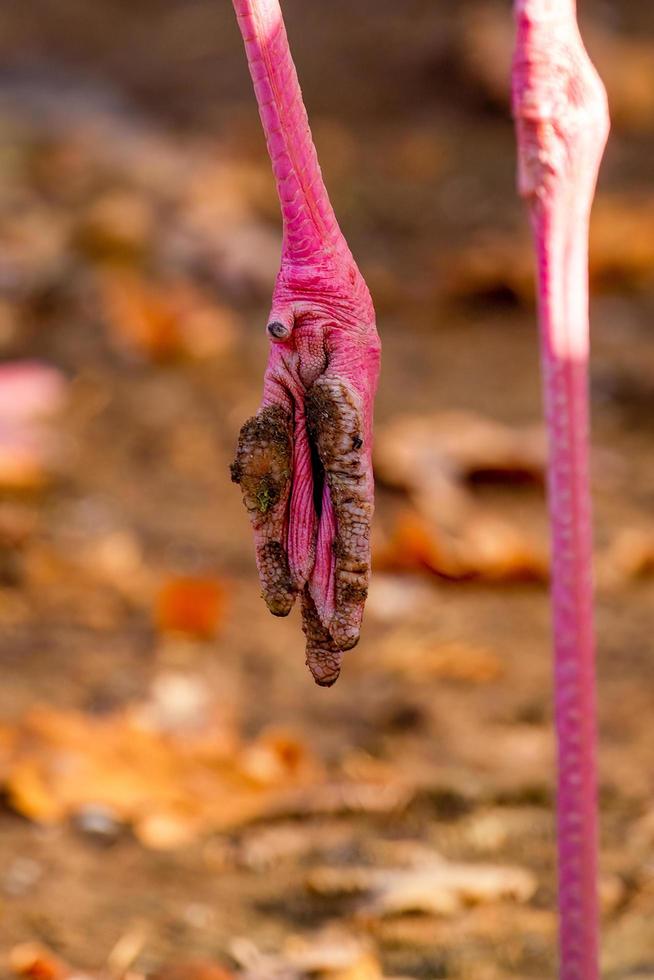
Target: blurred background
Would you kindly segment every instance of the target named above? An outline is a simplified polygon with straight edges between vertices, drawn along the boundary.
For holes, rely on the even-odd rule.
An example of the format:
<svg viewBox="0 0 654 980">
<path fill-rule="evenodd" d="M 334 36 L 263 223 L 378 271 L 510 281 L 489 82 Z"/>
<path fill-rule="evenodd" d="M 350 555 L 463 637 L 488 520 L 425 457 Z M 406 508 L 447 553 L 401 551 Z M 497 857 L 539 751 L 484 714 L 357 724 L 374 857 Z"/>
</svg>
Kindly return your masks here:
<svg viewBox="0 0 654 980">
<path fill-rule="evenodd" d="M 229 0 L 27 0 L 2 6 L 0 93 L 0 932 L 5 975 L 55 980 L 76 976 L 165 980 L 451 978 L 553 977 L 556 945 L 547 537 L 543 487 L 544 457 L 530 245 L 525 217 L 514 192 L 514 144 L 506 97 L 512 30 L 509 3 L 418 0 L 286 0 L 284 10 L 326 180 L 341 222 L 375 297 L 384 352 L 377 416 L 375 570 L 362 641 L 331 691 L 317 689 L 305 668 L 298 616 L 272 621 L 259 598 L 247 518 L 228 471 L 240 425 L 257 407 L 267 346 L 263 329 L 281 245 L 278 207 L 240 39 Z M 609 88 L 613 125 L 592 225 L 593 394 L 601 745 L 603 955 L 606 978 L 654 978 L 654 560 L 652 427 L 654 423 L 654 6 L 631 0 L 586 0 L 581 11 L 587 43 Z"/>
</svg>

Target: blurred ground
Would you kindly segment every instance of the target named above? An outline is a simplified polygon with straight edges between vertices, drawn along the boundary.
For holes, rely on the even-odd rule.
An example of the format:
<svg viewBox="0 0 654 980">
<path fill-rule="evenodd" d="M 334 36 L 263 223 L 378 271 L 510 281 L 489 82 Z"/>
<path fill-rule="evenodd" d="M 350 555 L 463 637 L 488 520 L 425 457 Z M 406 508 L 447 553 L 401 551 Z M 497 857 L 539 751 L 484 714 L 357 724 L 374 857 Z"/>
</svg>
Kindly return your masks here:
<svg viewBox="0 0 654 980">
<path fill-rule="evenodd" d="M 546 978 L 555 971 L 549 628 L 538 370 L 528 237 L 513 189 L 513 141 L 504 90 L 510 35 L 507 5 L 352 0 L 284 5 L 326 179 L 344 228 L 375 296 L 385 353 L 378 411 L 376 571 L 362 640 L 334 690 L 318 690 L 305 670 L 298 619 L 270 620 L 258 596 L 248 526 L 228 470 L 239 425 L 256 408 L 266 349 L 263 326 L 279 248 L 277 205 L 233 15 L 228 0 L 28 1 L 3 11 L 0 103 L 0 345 L 5 394 L 0 400 L 0 781 L 0 944 L 11 953 L 5 971 L 54 980 L 70 975 L 287 978 Z M 654 264 L 652 162 L 654 143 L 654 10 L 645 4 L 584 3 L 588 37 L 610 89 L 615 127 L 602 176 L 593 237 L 593 370 L 601 747 L 604 974 L 608 979 L 654 977 L 653 595 L 652 456 Z"/>
</svg>

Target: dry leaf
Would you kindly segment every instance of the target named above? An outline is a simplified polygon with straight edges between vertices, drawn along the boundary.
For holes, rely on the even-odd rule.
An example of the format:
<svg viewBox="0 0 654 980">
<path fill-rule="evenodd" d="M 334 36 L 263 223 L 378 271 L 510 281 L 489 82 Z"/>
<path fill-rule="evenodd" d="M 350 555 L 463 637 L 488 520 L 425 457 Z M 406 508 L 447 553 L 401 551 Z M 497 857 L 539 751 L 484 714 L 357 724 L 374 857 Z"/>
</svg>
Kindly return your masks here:
<svg viewBox="0 0 654 980">
<path fill-rule="evenodd" d="M 49 950 L 39 944 L 28 942 L 14 946 L 9 953 L 8 962 L 9 968 L 14 974 L 27 980 L 66 980 L 73 972 L 69 967 Z"/>
<path fill-rule="evenodd" d="M 654 198 L 647 192 L 626 194 L 599 194 L 594 204 L 591 223 L 589 270 L 593 290 L 650 290 L 654 277 L 654 242 L 650 233 L 654 218 Z M 535 294 L 533 251 L 527 227 L 522 223 L 512 231 L 484 230 L 469 244 L 460 250 L 438 256 L 439 267 L 443 269 L 446 294 L 453 299 L 465 299 L 507 293 L 526 303 L 531 303 Z"/>
<path fill-rule="evenodd" d="M 321 868 L 311 873 L 308 880 L 309 888 L 321 894 L 348 894 L 365 893 L 369 896 L 363 908 L 367 914 L 381 917 L 416 911 L 435 915 L 450 916 L 457 914 L 464 906 L 512 899 L 519 902 L 527 902 L 535 892 L 537 883 L 533 875 L 525 869 L 499 865 L 451 863 L 437 855 L 424 856 L 414 867 L 384 869 L 363 867 L 337 868 Z"/>
<path fill-rule="evenodd" d="M 514 429 L 472 413 L 446 412 L 435 415 L 399 417 L 383 429 L 377 437 L 375 455 L 376 472 L 386 483 L 406 490 L 415 508 L 400 514 L 388 539 L 375 553 L 376 566 L 389 570 L 425 568 L 450 579 L 480 578 L 490 581 L 503 581 L 546 578 L 548 563 L 546 546 L 542 537 L 526 530 L 524 525 L 481 510 L 475 502 L 471 487 L 474 481 L 490 477 L 512 483 L 517 480 L 542 481 L 545 464 L 545 439 L 542 427 L 527 426 Z"/>
<path fill-rule="evenodd" d="M 369 940 L 357 937 L 339 928 L 334 927 L 315 934 L 288 937 L 279 953 L 262 953 L 250 940 L 240 939 L 232 943 L 232 954 L 243 970 L 243 980 L 304 980 L 308 977 L 323 978 L 327 980 L 383 980 L 381 966 Z"/>
<path fill-rule="evenodd" d="M 233 314 L 225 308 L 203 296 L 198 289 L 187 282 L 180 281 L 163 284 L 148 281 L 126 271 L 113 270 L 104 272 L 100 281 L 106 321 L 110 336 L 119 347 L 157 361 L 163 361 L 185 357 L 204 358 L 223 353 L 231 347 L 235 335 Z"/>
<path fill-rule="evenodd" d="M 384 570 L 394 571 L 424 569 L 448 579 L 457 580 L 481 579 L 488 582 L 543 581 L 547 579 L 549 562 L 544 536 L 537 536 L 499 517 L 483 513 L 471 514 L 456 533 L 450 533 L 436 522 L 426 519 L 419 514 L 406 511 L 397 518 L 393 531 L 383 546 L 375 551 L 375 566 Z"/>
<path fill-rule="evenodd" d="M 315 760 L 304 744 L 291 733 L 278 729 L 269 729 L 256 741 L 244 747 L 240 757 L 241 771 L 254 782 L 262 786 L 274 785 L 287 779 L 301 780 L 316 773 Z"/>
<path fill-rule="evenodd" d="M 171 578 L 162 588 L 156 600 L 155 619 L 157 627 L 163 633 L 181 633 L 201 639 L 210 639 L 215 636 L 224 616 L 227 587 L 217 579 L 190 577 Z"/>
<path fill-rule="evenodd" d="M 518 480 L 542 482 L 546 463 L 546 437 L 543 425 L 511 427 L 472 412 L 450 411 L 430 415 L 398 417 L 379 431 L 375 446 L 375 461 L 377 472 L 384 482 L 416 492 L 422 491 L 433 499 L 433 507 L 442 510 L 445 501 L 438 495 L 442 485 L 447 498 L 451 497 L 454 517 L 465 502 L 456 490 L 456 484 L 491 476 L 512 483 Z"/>
<path fill-rule="evenodd" d="M 355 937 L 341 929 L 331 928 L 312 936 L 290 937 L 284 948 L 284 954 L 291 965 L 303 976 L 324 977 L 330 980 L 382 980 L 382 973 L 379 961 L 368 940 Z"/>
<path fill-rule="evenodd" d="M 83 816 L 91 806 L 111 813 L 114 820 L 129 824 L 145 846 L 158 849 L 177 848 L 210 831 L 225 831 L 257 819 L 286 817 L 291 815 L 350 812 L 386 812 L 404 807 L 414 791 L 406 781 L 385 770 L 335 782 L 328 781 L 323 767 L 298 737 L 279 730 L 265 731 L 251 742 L 243 742 L 222 711 L 210 702 L 201 687 L 183 679 L 164 675 L 155 686 L 151 699 L 100 717 L 42 707 L 34 708 L 0 739 L 3 750 L 0 774 L 7 799 L 16 810 L 37 823 L 51 824 Z"/>
<path fill-rule="evenodd" d="M 199 959 L 191 959 L 165 965 L 150 976 L 152 980 L 233 980 L 234 974 L 224 967 L 217 964 L 212 961 Z"/>
<path fill-rule="evenodd" d="M 135 921 L 119 938 L 109 953 L 107 959 L 107 970 L 114 977 L 125 977 L 131 967 L 142 951 L 148 939 L 149 929 L 144 921 Z"/>
<path fill-rule="evenodd" d="M 451 536 L 441 528 L 429 522 L 413 511 L 405 509 L 396 519 L 391 533 L 383 544 L 376 547 L 373 561 L 376 569 L 393 572 L 400 571 L 428 570 L 449 579 L 462 579 L 468 577 L 466 570 L 458 558 L 456 545 Z"/>
</svg>

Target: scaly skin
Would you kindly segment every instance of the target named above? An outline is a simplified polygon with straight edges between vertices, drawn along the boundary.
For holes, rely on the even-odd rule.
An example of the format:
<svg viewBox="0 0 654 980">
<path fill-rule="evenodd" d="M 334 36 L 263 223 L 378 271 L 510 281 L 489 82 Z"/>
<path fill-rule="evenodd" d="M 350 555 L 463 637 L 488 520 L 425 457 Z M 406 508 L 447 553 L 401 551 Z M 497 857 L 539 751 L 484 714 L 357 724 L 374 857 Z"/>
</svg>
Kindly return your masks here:
<svg viewBox="0 0 654 980">
<path fill-rule="evenodd" d="M 338 677 L 343 652 L 358 642 L 370 571 L 370 526 L 375 502 L 371 460 L 373 403 L 379 369 L 380 349 L 371 297 L 337 223 L 321 175 L 282 18 L 278 0 L 233 0 L 244 42 L 281 205 L 283 220 L 282 258 L 267 328 L 271 344 L 261 407 L 241 431 L 232 477 L 241 487 L 254 532 L 257 563 L 265 601 L 273 615 L 286 616 L 300 594 L 308 664 L 317 684 L 329 687 Z"/>
<path fill-rule="evenodd" d="M 555 709 L 558 746 L 558 823 L 561 980 L 598 980 L 596 730 L 592 568 L 592 536 L 588 462 L 588 222 L 597 176 L 610 124 L 604 88 L 587 55 L 577 27 L 574 0 L 516 0 L 517 40 L 513 72 L 513 109 L 517 127 L 519 192 L 528 200 L 538 259 L 538 286 L 543 376 L 550 446 L 549 501 L 552 530 L 555 669 Z"/>
</svg>

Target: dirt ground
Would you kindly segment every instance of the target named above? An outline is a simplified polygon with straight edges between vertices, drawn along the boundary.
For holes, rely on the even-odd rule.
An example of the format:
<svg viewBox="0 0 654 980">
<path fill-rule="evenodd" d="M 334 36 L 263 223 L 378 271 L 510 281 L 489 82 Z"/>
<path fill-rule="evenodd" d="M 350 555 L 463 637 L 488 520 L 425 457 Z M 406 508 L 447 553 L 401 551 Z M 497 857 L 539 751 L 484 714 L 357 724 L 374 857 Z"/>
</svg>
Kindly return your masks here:
<svg viewBox="0 0 654 980">
<path fill-rule="evenodd" d="M 267 344 L 263 329 L 280 244 L 276 199 L 231 5 L 225 0 L 97 0 L 92 4 L 26 0 L 3 13 L 0 89 L 0 343 L 3 361 L 26 359 L 56 368 L 60 405 L 35 381 L 50 418 L 14 428 L 12 410 L 0 405 L 0 776 L 0 946 L 9 954 L 4 975 L 65 976 L 68 971 L 117 977 L 172 972 L 182 980 L 203 980 L 212 963 L 248 977 L 545 979 L 556 974 L 556 942 L 549 613 L 537 346 L 526 223 L 514 194 L 513 133 L 501 88 L 508 6 L 380 0 L 287 1 L 284 7 L 325 176 L 344 229 L 374 295 L 384 352 L 376 420 L 379 451 L 375 570 L 363 636 L 333 690 L 315 688 L 305 667 L 298 615 L 273 621 L 259 598 L 247 518 L 228 474 L 239 426 L 256 409 Z M 654 383 L 653 111 L 654 13 L 646 4 L 587 0 L 583 12 L 613 72 L 617 118 L 602 174 L 593 257 L 592 370 L 602 831 L 603 977 L 654 979 L 654 570 L 652 418 Z M 402 470 L 403 449 L 433 415 L 434 459 L 419 454 Z M 41 943 L 47 966 L 26 968 L 17 946 Z"/>
</svg>

